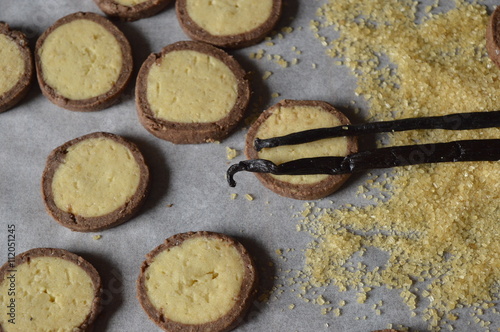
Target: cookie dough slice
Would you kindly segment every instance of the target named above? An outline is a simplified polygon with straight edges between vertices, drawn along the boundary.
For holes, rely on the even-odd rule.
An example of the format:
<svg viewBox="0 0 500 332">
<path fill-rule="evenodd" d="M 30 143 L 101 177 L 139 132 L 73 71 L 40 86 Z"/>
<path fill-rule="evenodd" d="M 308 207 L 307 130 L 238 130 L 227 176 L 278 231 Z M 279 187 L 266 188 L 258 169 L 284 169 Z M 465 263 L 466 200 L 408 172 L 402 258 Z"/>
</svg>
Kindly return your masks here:
<svg viewBox="0 0 500 332">
<path fill-rule="evenodd" d="M 97 231 L 116 226 L 126 221 L 136 214 L 146 197 L 149 180 L 149 171 L 142 155 L 136 145 L 117 135 L 101 132 L 97 132 L 74 139 L 54 149 L 48 158 L 42 178 L 42 194 L 48 213 L 62 225 L 75 231 L 86 232 Z"/>
<path fill-rule="evenodd" d="M 179 144 L 211 142 L 223 139 L 235 128 L 243 117 L 249 101 L 250 89 L 246 74 L 236 60 L 223 51 L 206 43 L 190 41 L 183 41 L 166 46 L 159 54 L 151 54 L 146 60 L 139 71 L 136 87 L 136 103 L 139 120 L 148 131 L 159 138 Z"/>
<path fill-rule="evenodd" d="M 26 36 L 21 32 L 11 30 L 8 24 L 0 22 L 0 109 L 0 113 L 6 111 L 14 106 L 25 96 L 29 89 L 32 80 L 34 69 L 33 60 Z"/>
<path fill-rule="evenodd" d="M 138 298 L 148 316 L 165 331 L 229 331 L 240 323 L 244 315 L 251 305 L 255 293 L 257 281 L 256 269 L 246 249 L 239 243 L 230 237 L 219 233 L 205 232 L 189 232 L 175 235 L 169 238 L 162 244 L 149 253 L 141 268 L 141 272 L 137 282 Z"/>
<path fill-rule="evenodd" d="M 134 21 L 152 16 L 164 9 L 172 0 L 94 0 L 94 1 L 104 13 L 110 16 L 117 17 L 125 21 Z"/>
<path fill-rule="evenodd" d="M 220 47 L 229 48 L 237 48 L 249 46 L 258 42 L 266 36 L 273 28 L 276 24 L 281 14 L 282 0 L 247 0 L 231 1 L 225 0 L 221 1 L 201 0 L 176 0 L 176 6 L 177 16 L 182 28 L 189 37 L 195 40 L 206 42 Z"/>
<path fill-rule="evenodd" d="M 488 22 L 486 33 L 486 46 L 488 54 L 491 60 L 500 68 L 500 5 L 494 11 L 490 17 L 489 24 Z"/>
<path fill-rule="evenodd" d="M 11 259 L 0 268 L 0 302 L 3 309 L 0 319 L 0 330 L 4 332 L 49 331 L 91 331 L 93 323 L 100 310 L 101 292 L 101 280 L 99 274 L 92 265 L 81 257 L 63 249 L 43 248 L 36 248 L 25 252 Z"/>
<path fill-rule="evenodd" d="M 129 81 L 132 71 L 133 64 L 130 44 L 122 32 L 108 20 L 101 16 L 93 13 L 78 12 L 64 17 L 57 21 L 41 35 L 36 44 L 35 59 L 38 80 L 43 94 L 56 105 L 74 111 L 97 111 L 108 107 L 114 103 Z"/>
<path fill-rule="evenodd" d="M 327 103 L 320 101 L 292 100 L 283 100 L 262 113 L 250 128 L 246 138 L 245 154 L 250 159 L 266 159 L 278 164 L 297 159 L 327 156 L 344 156 L 357 152 L 357 141 L 355 137 L 345 137 L 325 139 L 309 143 L 275 147 L 271 148 L 265 148 L 258 152 L 254 149 L 254 142 L 255 138 L 263 139 L 281 136 L 296 132 L 312 129 L 337 126 L 351 124 L 346 116 Z M 255 173 L 258 179 L 268 188 L 280 195 L 296 199 L 309 200 L 318 199 L 329 195 L 339 189 L 344 182 L 349 178 L 349 174 L 335 175 L 276 175 L 261 173 Z"/>
</svg>

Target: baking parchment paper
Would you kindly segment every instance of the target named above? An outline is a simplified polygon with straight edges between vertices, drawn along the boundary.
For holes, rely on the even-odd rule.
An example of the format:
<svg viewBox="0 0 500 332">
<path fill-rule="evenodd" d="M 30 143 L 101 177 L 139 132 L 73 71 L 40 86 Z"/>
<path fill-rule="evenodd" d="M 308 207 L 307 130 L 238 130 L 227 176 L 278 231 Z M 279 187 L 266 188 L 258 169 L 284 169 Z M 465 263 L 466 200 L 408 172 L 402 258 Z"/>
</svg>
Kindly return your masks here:
<svg viewBox="0 0 500 332">
<path fill-rule="evenodd" d="M 255 258 L 261 272 L 263 290 L 281 289 L 271 293 L 268 301 L 256 301 L 238 331 L 367 331 L 386 328 L 390 324 L 407 326 L 414 330 L 425 331 L 428 324 L 418 317 L 412 317 L 396 290 L 374 289 L 365 304 L 357 304 L 355 292 L 349 291 L 340 295 L 333 286 L 323 290 L 324 298 L 333 303 L 350 297 L 340 317 L 322 314 L 320 306 L 304 302 L 287 284 L 290 271 L 300 271 L 304 264 L 304 251 L 313 239 L 306 232 L 298 232 L 296 227 L 304 202 L 281 197 L 264 188 L 253 175 L 240 173 L 236 175 L 237 187 L 232 189 L 226 184 L 225 173 L 230 163 L 243 160 L 244 137 L 247 127 L 244 123 L 228 138 L 219 144 L 177 145 L 155 138 L 140 125 L 136 115 L 133 91 L 135 84 L 133 79 L 117 104 L 103 111 L 86 113 L 73 112 L 59 108 L 44 98 L 35 82 L 27 98 L 14 108 L 0 115 L 0 261 L 7 260 L 7 225 L 15 224 L 16 254 L 37 247 L 53 247 L 64 248 L 82 256 L 95 266 L 103 278 L 103 311 L 96 322 L 95 331 L 160 331 L 142 310 L 136 298 L 135 282 L 145 255 L 169 236 L 182 232 L 203 230 L 220 232 L 233 236 L 244 244 Z M 152 174 L 151 191 L 144 208 L 136 217 L 120 226 L 94 234 L 73 232 L 61 226 L 46 213 L 40 192 L 40 181 L 46 159 L 51 150 L 69 140 L 96 131 L 106 131 L 121 135 L 135 142 L 143 152 Z M 355 114 L 354 107 L 366 108 L 364 101 L 353 93 L 357 83 L 347 68 L 335 65 L 309 27 L 324 0 L 290 0 L 285 2 L 283 15 L 276 29 L 293 26 L 293 33 L 282 32 L 283 38 L 273 37 L 271 46 L 265 41 L 245 49 L 229 51 L 251 75 L 253 93 L 251 111 L 261 111 L 282 99 L 315 99 L 329 102 L 343 111 L 355 122 L 363 121 L 362 115 Z M 101 12 L 92 0 L 65 1 L 61 0 L 0 0 L 0 20 L 29 35 L 32 50 L 39 35 L 59 18 L 77 11 Z M 129 23 L 114 21 L 132 43 L 135 67 L 134 77 L 146 56 L 175 41 L 188 40 L 176 20 L 174 4 L 170 4 L 166 10 L 153 17 Z M 336 195 L 315 202 L 317 206 L 334 207 L 346 203 L 356 203 L 355 189 L 367 179 L 367 175 L 354 176 Z M 251 59 L 249 54 L 265 49 L 267 54 L 279 54 L 289 62 L 297 57 L 298 64 L 286 68 L 266 59 Z M 384 261 L 384 253 L 370 250 L 363 258 L 368 266 Z M 383 315 L 377 315 L 369 308 L 380 300 L 384 302 Z M 226 146 L 241 152 L 234 160 L 227 161 Z M 465 323 L 456 322 L 457 330 L 472 331 Z M 287 251 L 286 260 L 276 253 L 279 249 Z M 261 79 L 267 70 L 273 73 L 267 80 Z M 96 234 L 103 235 L 100 240 L 93 239 Z M 230 199 L 233 193 L 238 193 L 237 199 Z M 249 194 L 255 199 L 247 200 L 245 194 Z"/>
</svg>

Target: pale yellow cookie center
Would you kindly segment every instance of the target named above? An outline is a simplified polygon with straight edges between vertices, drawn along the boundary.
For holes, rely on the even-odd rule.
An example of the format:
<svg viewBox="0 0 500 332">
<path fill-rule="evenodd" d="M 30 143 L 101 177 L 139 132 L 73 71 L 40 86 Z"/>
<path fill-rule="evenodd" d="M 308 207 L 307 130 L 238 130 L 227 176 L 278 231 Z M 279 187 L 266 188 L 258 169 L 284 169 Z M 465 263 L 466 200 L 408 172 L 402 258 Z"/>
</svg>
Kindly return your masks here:
<svg viewBox="0 0 500 332">
<path fill-rule="evenodd" d="M 273 0 L 187 0 L 186 5 L 188 14 L 193 21 L 209 33 L 216 36 L 224 36 L 244 33 L 257 28 L 269 19 L 271 15 L 273 4 Z"/>
<path fill-rule="evenodd" d="M 98 23 L 85 19 L 77 19 L 58 27 L 48 35 L 38 52 L 45 82 L 59 94 L 69 99 L 76 100 L 86 99 L 98 96 L 107 92 L 116 84 L 122 68 L 122 55 L 121 48 L 117 40 L 108 30 Z"/>
<path fill-rule="evenodd" d="M 319 128 L 337 126 L 341 124 L 338 118 L 320 107 L 312 106 L 293 106 L 291 107 L 280 107 L 276 108 L 271 116 L 260 126 L 256 136 L 262 139 L 281 136 L 300 131 Z M 325 139 L 309 143 L 269 148 L 264 149 L 258 153 L 258 158 L 267 159 L 279 164 L 296 159 L 326 156 L 345 156 L 348 152 L 348 140 L 344 137 L 337 138 Z M 328 175 L 279 175 L 281 176 L 271 175 L 281 181 L 296 184 L 313 184 L 325 179 Z"/>
<path fill-rule="evenodd" d="M 132 153 L 128 148 L 113 140 L 105 138 L 95 138 L 85 140 L 72 146 L 68 150 L 64 160 L 55 172 L 52 183 L 52 191 L 55 203 L 59 209 L 83 217 L 98 217 L 112 212 L 126 203 L 137 190 L 140 179 L 140 168 Z"/>
<path fill-rule="evenodd" d="M 8 273 L 0 285 L 0 301 L 3 311 L 0 317 L 1 328 L 6 332 L 22 332 L 31 331 L 35 332 L 58 331 L 71 332 L 81 325 L 90 313 L 94 297 L 94 286 L 91 278 L 82 268 L 71 262 L 64 259 L 52 257 L 36 257 L 27 262 L 21 264 L 15 268 L 16 272 Z M 14 316 L 10 316 L 5 313 L 12 312 L 8 307 L 14 297 L 15 307 Z M 7 320 L 14 318 L 15 325 Z"/>
<path fill-rule="evenodd" d="M 179 50 L 166 53 L 159 62 L 152 65 L 147 76 L 147 98 L 152 111 L 156 117 L 168 121 L 186 123 L 205 123 L 218 121 L 227 116 L 234 106 L 238 93 L 238 82 L 230 68 L 220 60 L 212 56 L 192 50 Z"/>
<path fill-rule="evenodd" d="M 144 2 L 149 1 L 147 0 L 114 0 L 114 2 L 115 2 L 122 5 L 131 7 Z"/>
<path fill-rule="evenodd" d="M 162 311 L 166 318 L 179 323 L 188 324 L 201 324 L 217 320 L 224 315 L 234 306 L 236 298 L 240 291 L 245 271 L 243 261 L 239 252 L 230 244 L 219 239 L 200 237 L 185 240 L 180 246 L 173 247 L 158 254 L 145 272 L 145 284 L 148 296 L 153 306 Z"/>
<path fill-rule="evenodd" d="M 0 35 L 0 96 L 12 89 L 20 79 L 25 70 L 25 65 L 21 51 L 16 42 L 5 35 L 1 34 Z"/>
</svg>

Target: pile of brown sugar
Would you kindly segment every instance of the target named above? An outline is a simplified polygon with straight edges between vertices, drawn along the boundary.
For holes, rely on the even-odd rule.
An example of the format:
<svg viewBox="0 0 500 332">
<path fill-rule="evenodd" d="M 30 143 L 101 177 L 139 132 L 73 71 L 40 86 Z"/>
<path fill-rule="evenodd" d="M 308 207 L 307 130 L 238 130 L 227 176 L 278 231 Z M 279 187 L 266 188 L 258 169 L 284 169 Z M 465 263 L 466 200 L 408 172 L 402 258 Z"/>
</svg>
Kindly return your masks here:
<svg viewBox="0 0 500 332">
<path fill-rule="evenodd" d="M 456 320 L 461 318 L 460 308 L 471 307 L 475 315 L 466 319 L 488 330 L 494 326 L 482 317 L 483 313 L 498 314 L 495 304 L 500 294 L 500 162 L 477 162 L 411 166 L 394 169 L 387 174 L 376 176 L 357 191 L 360 201 L 367 200 L 364 206 L 337 206 L 311 214 L 305 209 L 299 228 L 312 234 L 315 238 L 306 251 L 304 277 L 313 288 L 334 285 L 340 291 L 357 289 L 360 304 L 375 286 L 399 290 L 402 298 L 414 314 L 426 320 L 431 329 L 446 327 L 452 331 Z M 369 120 L 382 120 L 500 109 L 500 71 L 488 58 L 485 48 L 485 33 L 488 17 L 486 7 L 476 3 L 472 4 L 459 0 L 446 2 L 451 8 L 442 8 L 438 3 L 386 0 L 357 1 L 351 0 L 330 0 L 318 10 L 318 19 L 310 23 L 314 34 L 326 48 L 334 63 L 349 66 L 358 81 L 357 94 L 368 101 Z M 389 146 L 468 139 L 500 138 L 500 128 L 456 132 L 440 130 L 415 131 L 389 134 L 387 138 Z M 387 253 L 388 259 L 384 265 L 370 270 L 362 263 L 354 267 L 348 264 L 354 255 L 361 253 L 369 247 L 377 248 Z M 426 286 L 416 289 L 416 283 Z"/>
</svg>

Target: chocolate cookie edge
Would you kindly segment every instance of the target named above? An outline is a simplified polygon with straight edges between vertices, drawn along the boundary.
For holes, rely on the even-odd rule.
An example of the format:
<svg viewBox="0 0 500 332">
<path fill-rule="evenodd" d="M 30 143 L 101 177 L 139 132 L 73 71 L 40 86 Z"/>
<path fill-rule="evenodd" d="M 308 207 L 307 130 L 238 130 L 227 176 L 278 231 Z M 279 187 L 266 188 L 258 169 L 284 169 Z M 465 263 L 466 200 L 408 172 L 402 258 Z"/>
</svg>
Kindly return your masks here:
<svg viewBox="0 0 500 332">
<path fill-rule="evenodd" d="M 77 265 L 85 271 L 92 281 L 94 288 L 94 299 L 91 305 L 90 311 L 86 318 L 78 328 L 84 332 L 91 332 L 96 319 L 102 310 L 101 298 L 102 294 L 102 280 L 98 272 L 93 265 L 83 258 L 82 257 L 67 250 L 58 248 L 33 248 L 15 256 L 14 261 L 15 266 L 28 262 L 31 258 L 42 257 L 55 257 L 67 260 Z M 4 280 L 5 275 L 11 270 L 11 261 L 9 260 L 0 267 L 0 280 Z M 1 327 L 0 325 L 0 330 L 4 330 Z"/>
<path fill-rule="evenodd" d="M 60 224 L 74 231 L 83 232 L 95 232 L 111 228 L 119 225 L 129 220 L 137 214 L 142 207 L 146 199 L 149 190 L 150 178 L 150 172 L 142 153 L 136 145 L 130 141 L 118 135 L 105 132 L 94 132 L 71 140 L 56 148 L 49 155 L 42 176 L 42 181 L 41 186 L 42 192 L 42 196 L 47 212 Z M 129 149 L 134 157 L 140 169 L 140 178 L 138 187 L 135 193 L 126 203 L 110 213 L 99 217 L 83 217 L 66 212 L 58 208 L 54 201 L 52 191 L 52 185 L 53 177 L 58 167 L 64 160 L 64 156 L 68 148 L 89 138 L 104 137 L 115 141 Z"/>
<path fill-rule="evenodd" d="M 246 73 L 239 63 L 231 56 L 222 50 L 206 43 L 195 41 L 180 41 L 166 46 L 158 53 L 153 53 L 149 55 L 140 68 L 137 80 L 135 93 L 136 97 L 136 107 L 139 120 L 146 130 L 157 137 L 171 142 L 175 144 L 195 144 L 219 141 L 224 139 L 234 131 L 245 115 L 250 98 L 250 84 Z M 227 116 L 215 122 L 205 123 L 182 123 L 164 120 L 155 117 L 151 109 L 147 100 L 147 79 L 151 66 L 162 58 L 165 54 L 179 50 L 191 50 L 206 54 L 213 56 L 221 61 L 232 71 L 236 78 L 238 86 L 237 98 L 233 107 L 229 112 Z"/>
<path fill-rule="evenodd" d="M 264 39 L 269 32 L 275 27 L 281 16 L 282 8 L 282 0 L 273 0 L 273 6 L 269 18 L 261 25 L 245 33 L 225 36 L 216 36 L 209 33 L 197 24 L 189 15 L 187 9 L 186 0 L 176 0 L 176 10 L 178 19 L 181 27 L 186 34 L 192 39 L 208 43 L 223 48 L 241 48 L 253 45 Z"/>
<path fill-rule="evenodd" d="M 9 90 L 2 95 L 0 95 L 0 113 L 7 111 L 17 105 L 27 94 L 31 87 L 31 84 L 33 80 L 35 70 L 33 57 L 26 35 L 20 31 L 12 30 L 7 23 L 0 22 L 0 33 L 5 35 L 16 43 L 21 52 L 24 63 L 25 70 L 18 82 Z"/>
<path fill-rule="evenodd" d="M 43 95 L 53 103 L 58 106 L 71 111 L 88 112 L 103 110 L 114 104 L 125 89 L 131 79 L 133 68 L 133 60 L 131 47 L 129 42 L 125 35 L 110 21 L 101 15 L 90 12 L 77 12 L 63 17 L 58 20 L 42 33 L 36 43 L 34 60 L 35 59 L 36 76 Z M 61 26 L 72 21 L 78 19 L 86 19 L 101 25 L 114 36 L 120 46 L 122 57 L 122 68 L 117 80 L 111 89 L 105 93 L 98 96 L 86 99 L 76 100 L 70 99 L 61 95 L 52 87 L 45 82 L 41 61 L 38 53 L 48 35 Z"/>
<path fill-rule="evenodd" d="M 146 260 L 141 264 L 140 273 L 136 283 L 137 289 L 137 297 L 141 305 L 148 316 L 153 322 L 166 331 L 177 331 L 181 329 L 184 331 L 198 331 L 208 329 L 215 332 L 220 331 L 229 331 L 241 324 L 252 304 L 257 292 L 258 280 L 257 270 L 254 261 L 246 249 L 241 243 L 230 236 L 220 233 L 205 231 L 196 231 L 176 234 L 168 238 L 161 244 L 146 255 Z M 157 255 L 167 249 L 176 246 L 181 245 L 184 241 L 196 237 L 210 237 L 220 239 L 230 243 L 239 252 L 245 266 L 245 275 L 242 282 L 242 287 L 235 305 L 228 313 L 215 321 L 207 323 L 194 325 L 188 325 L 171 321 L 166 318 L 152 305 L 147 296 L 147 291 L 144 284 L 144 273 Z"/>
<path fill-rule="evenodd" d="M 330 175 L 325 179 L 317 183 L 297 185 L 284 182 L 273 177 L 269 174 L 261 173 L 254 173 L 260 182 L 267 188 L 281 196 L 301 200 L 316 200 L 330 195 L 341 188 L 344 183 L 349 179 L 350 174 Z M 341 112 L 327 102 L 315 100 L 289 100 L 285 99 L 272 106 L 263 112 L 259 117 L 250 127 L 247 133 L 245 145 L 245 154 L 248 159 L 258 159 L 258 153 L 255 149 L 253 143 L 256 137 L 259 127 L 272 115 L 274 110 L 279 107 L 300 106 L 319 106 L 331 113 L 341 120 L 341 125 L 351 124 L 349 119 Z M 358 146 L 356 137 L 349 137 L 348 146 L 349 155 L 358 151 Z"/>
</svg>

